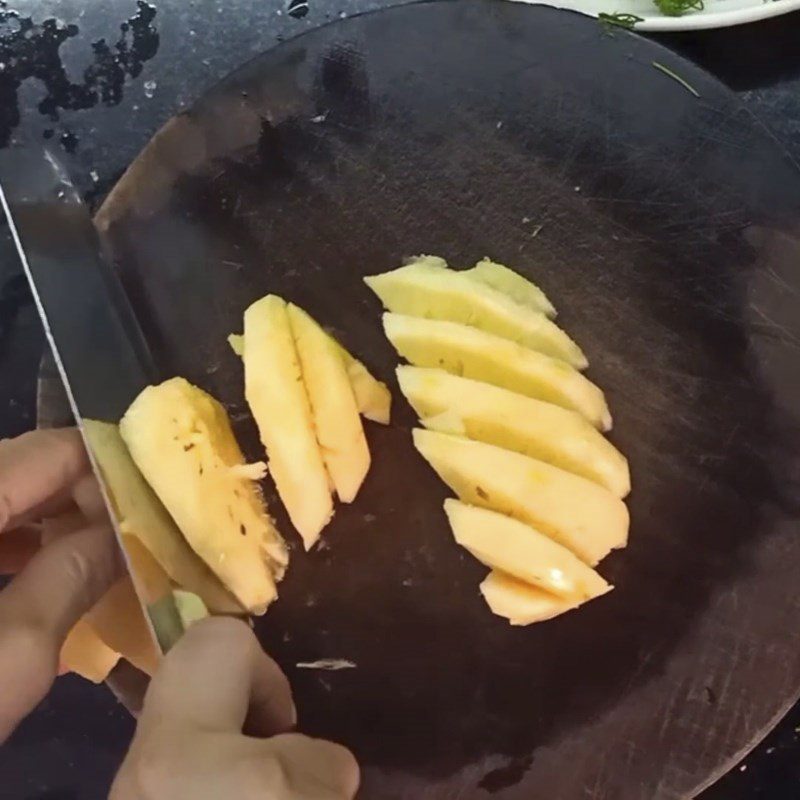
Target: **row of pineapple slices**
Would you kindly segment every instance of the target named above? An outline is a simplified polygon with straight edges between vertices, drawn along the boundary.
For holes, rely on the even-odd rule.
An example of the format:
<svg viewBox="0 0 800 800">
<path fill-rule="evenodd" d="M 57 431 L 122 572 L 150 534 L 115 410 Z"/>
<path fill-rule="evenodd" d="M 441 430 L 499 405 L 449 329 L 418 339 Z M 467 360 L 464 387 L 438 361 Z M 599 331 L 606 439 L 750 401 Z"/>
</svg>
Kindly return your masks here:
<svg viewBox="0 0 800 800">
<path fill-rule="evenodd" d="M 424 257 L 394 271 L 364 279 L 388 310 L 383 319 L 385 333 L 397 352 L 412 365 L 397 367 L 398 385 L 424 425 L 413 433 L 415 447 L 459 498 L 445 501 L 445 509 L 456 541 L 492 570 L 479 588 L 492 611 L 519 626 L 550 618 L 607 592 L 612 588 L 593 568 L 613 549 L 626 546 L 630 516 L 622 500 L 631 489 L 627 459 L 600 433 L 611 428 L 611 417 L 602 391 L 580 372 L 589 365 L 581 349 L 552 320 L 556 310 L 538 287 L 504 266 L 486 260 L 467 271 L 452 271 L 440 257 Z"/>
<path fill-rule="evenodd" d="M 593 567 L 611 550 L 627 543 L 628 515 L 623 500 L 630 487 L 627 461 L 600 432 L 610 429 L 611 418 L 602 392 L 580 373 L 588 362 L 578 346 L 552 321 L 556 309 L 535 285 L 503 266 L 485 260 L 469 271 L 452 271 L 440 258 L 426 257 L 391 272 L 365 279 L 387 309 L 383 329 L 398 353 L 411 363 L 397 369 L 398 384 L 423 424 L 412 436 L 418 450 L 459 498 L 444 503 L 456 540 L 492 570 L 480 588 L 492 611 L 516 624 L 527 624 L 559 614 L 611 589 Z M 160 577 L 199 598 L 212 613 L 262 612 L 277 595 L 276 585 L 288 566 L 288 551 L 268 514 L 257 483 L 265 474 L 265 463 L 246 464 L 222 404 L 181 377 L 144 389 L 117 426 L 88 420 L 86 431 L 116 507 L 129 560 L 155 602 L 161 594 Z M 259 430 L 276 488 L 307 549 L 314 545 L 333 513 L 333 496 L 352 503 L 369 469 L 371 459 L 360 417 L 388 424 L 391 393 L 303 310 L 271 294 L 245 310 L 243 335 L 229 338 L 243 362 L 245 396 Z M 137 602 L 129 581 L 111 591 L 72 633 L 61 658 L 81 673 L 101 680 L 119 652 L 150 653 L 133 662 L 147 670 L 154 662 L 145 625 L 133 626 L 130 611 Z M 102 649 L 90 631 L 114 646 Z M 153 491 L 162 504 L 149 502 Z"/>
</svg>

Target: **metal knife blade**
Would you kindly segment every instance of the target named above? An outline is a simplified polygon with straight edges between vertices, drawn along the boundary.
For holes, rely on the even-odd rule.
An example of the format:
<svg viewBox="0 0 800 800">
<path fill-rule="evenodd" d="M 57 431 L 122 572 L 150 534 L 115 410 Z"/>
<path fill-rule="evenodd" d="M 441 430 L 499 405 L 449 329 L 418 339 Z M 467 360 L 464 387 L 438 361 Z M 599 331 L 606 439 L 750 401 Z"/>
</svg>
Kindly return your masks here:
<svg viewBox="0 0 800 800">
<path fill-rule="evenodd" d="M 142 559 L 127 549 L 111 488 L 106 482 L 84 420 L 96 420 L 117 423 L 140 391 L 155 380 L 157 370 L 119 279 L 106 258 L 90 213 L 58 158 L 47 147 L 32 147 L 21 150 L 7 150 L 0 152 L 0 199 L 16 246 L 77 423 L 81 431 L 115 531 L 151 631 L 161 652 L 166 652 L 184 631 L 166 573 L 150 558 L 146 577 L 136 565 Z M 150 502 L 159 503 L 154 494 Z"/>
</svg>

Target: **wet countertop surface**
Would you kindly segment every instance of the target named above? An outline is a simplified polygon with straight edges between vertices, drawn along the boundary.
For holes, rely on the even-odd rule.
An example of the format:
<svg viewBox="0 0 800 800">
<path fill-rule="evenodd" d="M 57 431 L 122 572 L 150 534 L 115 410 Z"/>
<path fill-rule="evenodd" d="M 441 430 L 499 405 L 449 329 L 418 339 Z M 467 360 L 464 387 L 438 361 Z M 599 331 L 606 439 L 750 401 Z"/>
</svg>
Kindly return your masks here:
<svg viewBox="0 0 800 800">
<path fill-rule="evenodd" d="M 92 7 L 77 1 L 0 4 L 0 148 L 48 138 L 59 144 L 76 180 L 91 203 L 99 201 L 146 142 L 167 119 L 228 72 L 281 40 L 340 17 L 391 4 L 383 2 L 327 2 L 308 0 L 199 3 L 177 0 L 151 5 L 120 0 Z M 11 787 L 10 798 L 77 798 L 73 785 L 105 786 L 130 736 L 132 724 L 107 691 L 65 677 L 45 704 L 19 729 L 17 753 L 30 754 L 11 763 L 0 754 L 0 789 Z M 800 14 L 738 29 L 658 37 L 659 41 L 699 63 L 737 92 L 796 160 L 800 160 L 800 57 L 796 49 Z M 41 330 L 14 252 L 4 231 L 0 244 L 0 436 L 13 435 L 33 426 L 35 377 L 43 345 Z M 702 798 L 712 800 L 760 797 L 795 798 L 800 787 L 800 710 L 796 709 L 752 755 Z M 74 744 L 75 764 L 59 765 L 59 742 L 68 738 Z"/>
</svg>

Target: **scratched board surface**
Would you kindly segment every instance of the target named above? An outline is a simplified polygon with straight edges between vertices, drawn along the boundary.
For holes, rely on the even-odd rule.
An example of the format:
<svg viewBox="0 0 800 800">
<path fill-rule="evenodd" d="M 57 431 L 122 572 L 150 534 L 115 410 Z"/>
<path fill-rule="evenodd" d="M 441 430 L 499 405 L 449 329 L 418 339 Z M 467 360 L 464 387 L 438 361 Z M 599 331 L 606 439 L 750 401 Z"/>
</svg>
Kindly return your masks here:
<svg viewBox="0 0 800 800">
<path fill-rule="evenodd" d="M 265 292 L 278 292 L 305 307 L 395 389 L 395 415 L 390 428 L 369 427 L 375 464 L 357 504 L 339 510 L 319 549 L 307 556 L 297 548 L 279 600 L 256 632 L 292 678 L 305 732 L 338 738 L 355 750 L 364 767 L 364 798 L 599 798 L 637 800 L 683 797 L 698 791 L 758 739 L 797 696 L 800 683 L 798 488 L 800 448 L 800 281 L 795 227 L 800 200 L 799 173 L 750 114 L 712 78 L 654 45 L 618 30 L 611 36 L 590 19 L 547 9 L 469 0 L 405 7 L 338 23 L 280 46 L 239 71 L 164 128 L 113 191 L 97 216 L 164 375 L 182 374 L 226 402 L 249 457 L 261 454 L 243 398 L 241 368 L 225 342 L 247 304 Z M 540 283 L 560 308 L 560 319 L 590 355 L 590 376 L 606 389 L 616 422 L 612 438 L 631 459 L 631 545 L 601 565 L 616 591 L 576 613 L 527 629 L 513 629 L 488 613 L 476 590 L 484 570 L 454 545 L 440 508 L 446 492 L 410 446 L 411 415 L 392 380 L 396 358 L 380 332 L 378 305 L 359 279 L 420 251 L 440 254 L 458 266 L 487 255 L 512 264 Z M 348 659 L 355 669 L 309 673 L 294 665 L 323 658 Z M 272 508 L 287 535 L 291 528 L 268 486 Z M 668 65 L 693 91 L 653 66 Z"/>
</svg>

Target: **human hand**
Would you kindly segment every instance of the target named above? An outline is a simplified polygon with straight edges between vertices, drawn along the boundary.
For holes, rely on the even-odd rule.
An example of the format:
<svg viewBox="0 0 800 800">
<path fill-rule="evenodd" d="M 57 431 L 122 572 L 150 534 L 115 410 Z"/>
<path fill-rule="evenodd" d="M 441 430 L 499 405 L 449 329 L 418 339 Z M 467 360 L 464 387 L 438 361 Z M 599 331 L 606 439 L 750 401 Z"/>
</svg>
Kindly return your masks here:
<svg viewBox="0 0 800 800">
<path fill-rule="evenodd" d="M 351 800 L 358 789 L 359 769 L 352 755 L 344 747 L 289 732 L 295 727 L 296 714 L 288 681 L 275 663 L 261 649 L 253 633 L 240 620 L 212 618 L 193 625 L 162 662 L 148 690 L 133 743 L 112 788 L 109 800 L 206 800 L 262 798 L 273 800 Z M 243 728 L 253 735 L 243 735 Z"/>
<path fill-rule="evenodd" d="M 17 574 L 0 597 L 0 744 L 8 737 L 22 719 L 45 697 L 58 673 L 58 659 L 62 644 L 73 625 L 88 611 L 122 573 L 123 566 L 80 435 L 76 430 L 36 431 L 11 440 L 0 441 L 0 574 Z M 74 516 L 73 532 L 62 534 L 42 548 L 39 521 L 61 515 Z"/>
</svg>

